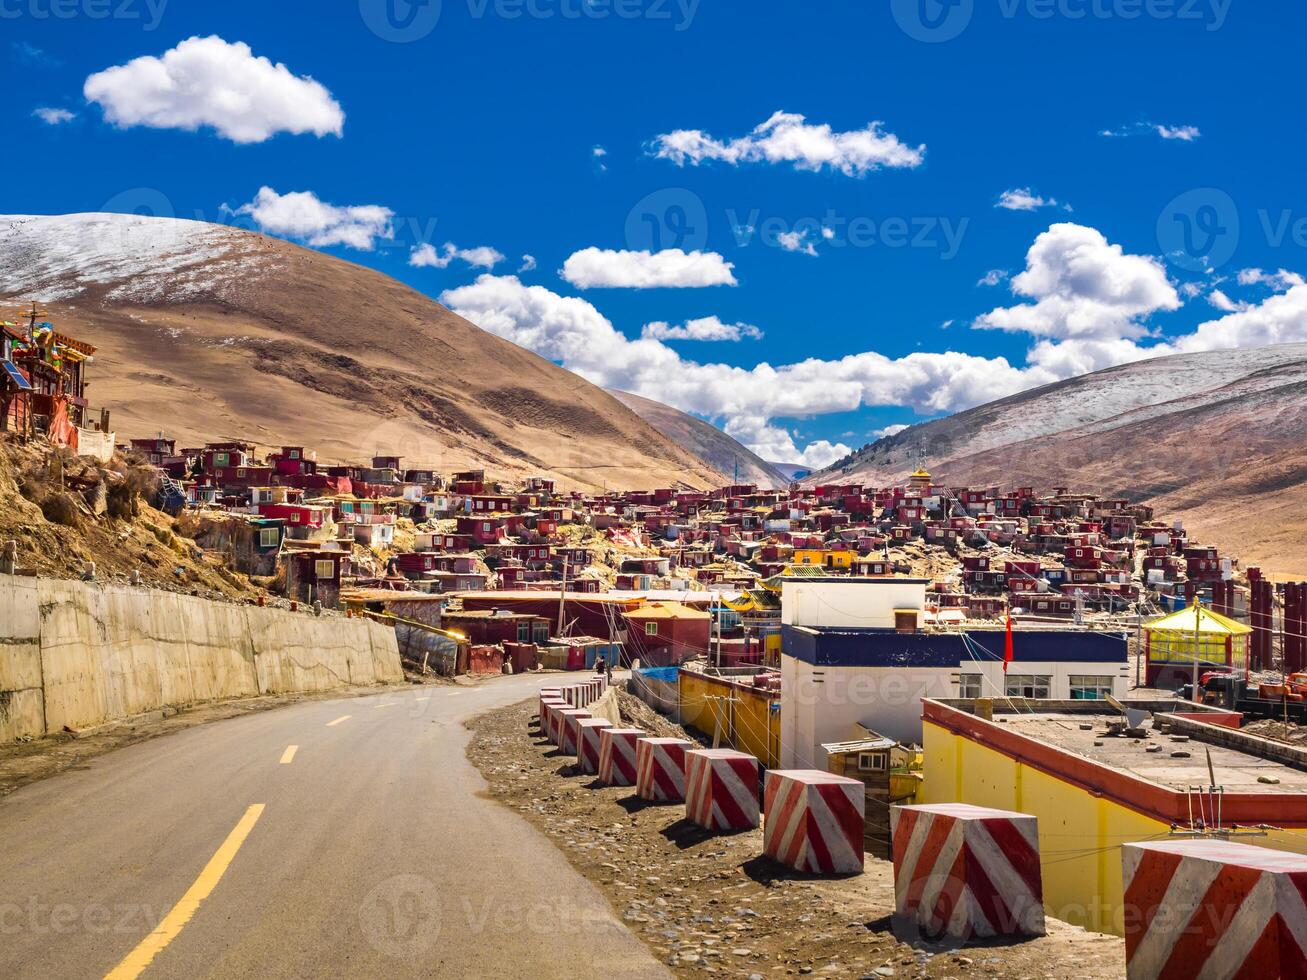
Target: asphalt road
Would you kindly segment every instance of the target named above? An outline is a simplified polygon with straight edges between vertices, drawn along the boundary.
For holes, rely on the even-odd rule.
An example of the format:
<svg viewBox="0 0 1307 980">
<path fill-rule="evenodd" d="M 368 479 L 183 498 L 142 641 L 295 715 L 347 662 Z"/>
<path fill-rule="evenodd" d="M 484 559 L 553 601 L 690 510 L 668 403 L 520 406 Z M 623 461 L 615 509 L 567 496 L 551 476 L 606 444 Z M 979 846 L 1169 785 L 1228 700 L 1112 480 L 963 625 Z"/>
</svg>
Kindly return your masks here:
<svg viewBox="0 0 1307 980">
<path fill-rule="evenodd" d="M 667 971 L 615 917 L 604 899 L 549 842 L 515 814 L 478 795 L 485 784 L 465 756 L 467 718 L 532 695 L 546 680 L 514 676 L 470 688 L 408 688 L 360 698 L 308 702 L 201 726 L 105 755 L 82 768 L 18 790 L 0 803 L 0 978 L 144 977 L 667 977 Z"/>
</svg>

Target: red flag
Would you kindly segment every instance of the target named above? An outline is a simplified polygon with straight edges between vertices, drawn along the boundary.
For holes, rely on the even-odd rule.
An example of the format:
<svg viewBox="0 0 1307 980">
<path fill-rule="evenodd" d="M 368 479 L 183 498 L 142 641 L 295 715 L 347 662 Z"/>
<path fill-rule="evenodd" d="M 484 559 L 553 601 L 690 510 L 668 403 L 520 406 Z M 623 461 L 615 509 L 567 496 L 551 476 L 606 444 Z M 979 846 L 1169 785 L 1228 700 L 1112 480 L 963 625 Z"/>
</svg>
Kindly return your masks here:
<svg viewBox="0 0 1307 980">
<path fill-rule="evenodd" d="M 1006 619 L 1006 631 L 1003 664 L 1003 674 L 1007 674 L 1009 665 L 1013 659 L 1013 634 L 1011 617 L 1009 612 Z"/>
</svg>

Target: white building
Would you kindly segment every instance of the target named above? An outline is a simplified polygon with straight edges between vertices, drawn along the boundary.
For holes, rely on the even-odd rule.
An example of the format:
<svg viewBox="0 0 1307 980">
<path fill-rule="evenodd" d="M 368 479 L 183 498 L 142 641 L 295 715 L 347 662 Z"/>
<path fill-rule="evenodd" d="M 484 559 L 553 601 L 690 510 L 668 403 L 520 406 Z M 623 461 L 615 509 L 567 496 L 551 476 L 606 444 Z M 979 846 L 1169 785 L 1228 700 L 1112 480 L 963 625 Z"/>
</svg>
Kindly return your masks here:
<svg viewBox="0 0 1307 980">
<path fill-rule="evenodd" d="M 781 766 L 787 768 L 827 768 L 823 745 L 857 737 L 858 725 L 905 743 L 920 742 L 922 698 L 1013 697 L 1084 699 L 1126 695 L 1129 681 L 1126 636 L 1071 628 L 1020 630 L 1014 634 L 1014 660 L 1005 676 L 1002 663 L 1005 640 L 1003 629 L 922 628 L 927 579 L 797 578 L 782 585 L 782 641 Z"/>
</svg>

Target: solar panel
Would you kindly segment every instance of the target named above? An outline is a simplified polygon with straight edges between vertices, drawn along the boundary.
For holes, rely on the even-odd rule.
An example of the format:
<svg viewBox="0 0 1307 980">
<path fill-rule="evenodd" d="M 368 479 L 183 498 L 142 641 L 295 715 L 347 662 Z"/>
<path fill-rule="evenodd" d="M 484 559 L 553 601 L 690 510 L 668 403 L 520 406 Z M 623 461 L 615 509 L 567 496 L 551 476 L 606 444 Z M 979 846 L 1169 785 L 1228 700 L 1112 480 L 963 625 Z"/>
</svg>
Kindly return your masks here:
<svg viewBox="0 0 1307 980">
<path fill-rule="evenodd" d="M 33 390 L 32 385 L 19 369 L 11 362 L 6 360 L 0 362 L 6 372 L 19 390 Z"/>
</svg>

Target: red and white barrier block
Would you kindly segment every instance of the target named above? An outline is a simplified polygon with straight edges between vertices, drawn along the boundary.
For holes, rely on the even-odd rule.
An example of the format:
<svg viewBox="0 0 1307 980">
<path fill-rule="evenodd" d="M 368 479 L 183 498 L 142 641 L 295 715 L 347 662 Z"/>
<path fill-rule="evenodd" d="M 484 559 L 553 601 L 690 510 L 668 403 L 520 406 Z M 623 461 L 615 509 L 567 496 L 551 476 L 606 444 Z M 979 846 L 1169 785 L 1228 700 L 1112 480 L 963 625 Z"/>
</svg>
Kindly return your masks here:
<svg viewBox="0 0 1307 980">
<path fill-rule="evenodd" d="M 685 753 L 695 745 L 690 740 L 671 738 L 643 737 L 636 741 L 636 793 L 642 799 L 653 802 L 671 803 L 685 801 Z"/>
<path fill-rule="evenodd" d="M 562 691 L 564 699 L 573 707 L 582 707 L 582 693 L 581 688 L 577 685 L 567 685 Z"/>
<path fill-rule="evenodd" d="M 1163 977 L 1242 978 L 1299 978 L 1307 976 L 1307 856 L 1260 847 L 1214 840 L 1170 840 L 1124 844 L 1122 848 L 1127 975 L 1130 980 L 1152 980 Z"/>
<path fill-rule="evenodd" d="M 597 774 L 599 770 L 600 756 L 600 738 L 602 730 L 612 727 L 612 723 L 606 719 L 600 718 L 581 719 L 577 724 L 578 732 L 576 756 L 579 770 L 583 773 Z"/>
<path fill-rule="evenodd" d="M 558 708 L 552 708 L 550 714 L 550 741 L 561 750 L 564 746 L 566 727 L 566 716 L 568 712 L 585 709 L 577 709 L 570 706 Z"/>
<path fill-rule="evenodd" d="M 558 745 L 558 713 L 564 710 L 570 710 L 571 706 L 567 702 L 560 700 L 550 700 L 543 703 L 543 713 L 541 717 L 541 730 L 547 741 L 552 744 Z"/>
<path fill-rule="evenodd" d="M 891 829 L 894 859 L 896 914 L 900 926 L 914 926 L 929 937 L 967 941 L 984 938 L 1046 935 L 1037 821 L 1031 815 L 960 804 L 891 807 Z"/>
<path fill-rule="evenodd" d="M 764 852 L 778 862 L 800 872 L 816 874 L 855 874 L 863 871 L 865 784 L 860 781 L 816 770 L 772 770 L 766 774 L 764 796 Z"/>
<path fill-rule="evenodd" d="M 562 740 L 558 746 L 562 754 L 576 756 L 578 753 L 579 727 L 578 723 L 582 720 L 592 718 L 591 712 L 584 709 L 573 709 L 563 712 L 563 719 Z"/>
<path fill-rule="evenodd" d="M 609 786 L 633 786 L 636 781 L 637 770 L 636 763 L 636 742 L 645 736 L 645 731 L 638 729 L 607 728 L 600 731 L 600 758 L 598 775 L 601 782 Z"/>
<path fill-rule="evenodd" d="M 716 831 L 732 831 L 758 827 L 760 820 L 758 793 L 759 762 L 756 757 L 730 749 L 702 749 L 686 752 L 686 814 L 688 819 L 706 829 Z"/>
<path fill-rule="evenodd" d="M 538 698 L 538 715 L 543 716 L 543 710 L 544 702 L 548 700 L 561 700 L 561 688 L 545 688 L 540 690 Z"/>
</svg>

